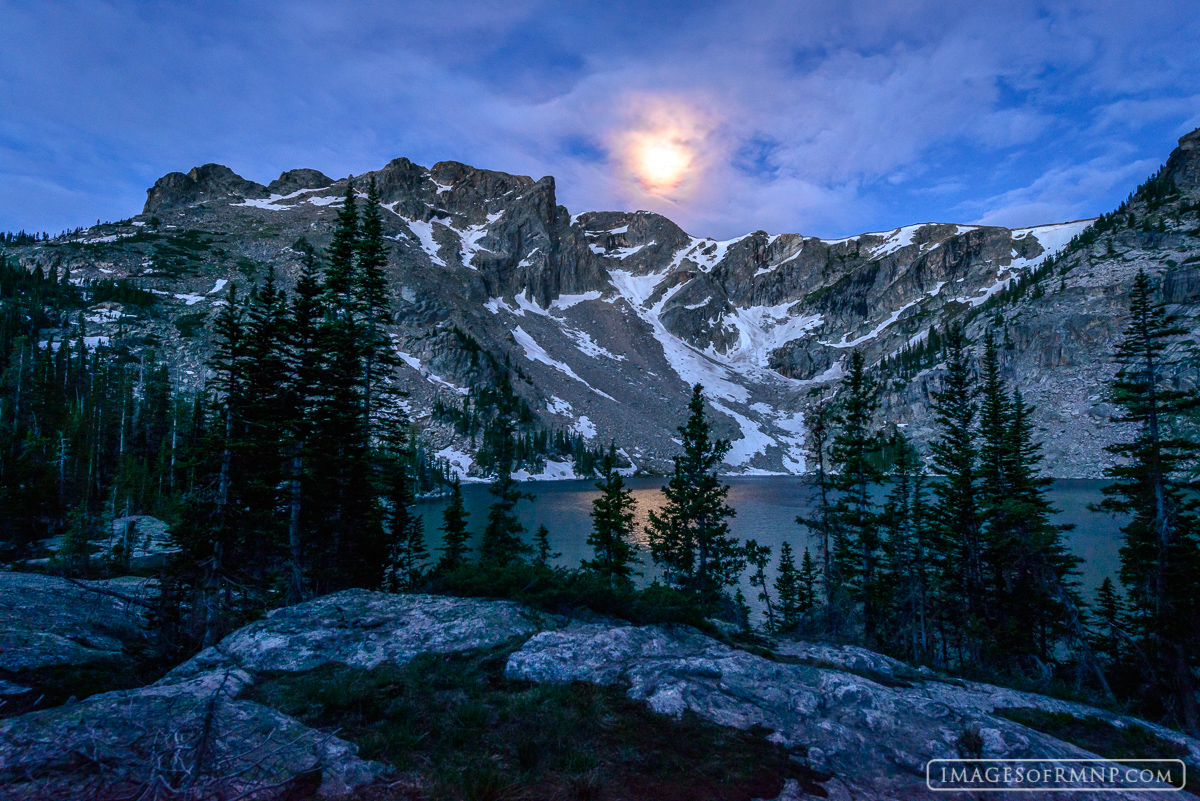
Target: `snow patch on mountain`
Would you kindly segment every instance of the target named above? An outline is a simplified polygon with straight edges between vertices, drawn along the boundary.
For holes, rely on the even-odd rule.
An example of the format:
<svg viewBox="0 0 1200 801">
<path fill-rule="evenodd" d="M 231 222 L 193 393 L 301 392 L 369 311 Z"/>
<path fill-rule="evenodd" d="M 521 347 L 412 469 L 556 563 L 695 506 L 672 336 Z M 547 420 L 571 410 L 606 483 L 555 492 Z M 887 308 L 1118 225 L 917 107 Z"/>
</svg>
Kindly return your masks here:
<svg viewBox="0 0 1200 801">
<path fill-rule="evenodd" d="M 524 349 L 526 358 L 549 366 L 577 381 L 596 393 L 610 400 L 615 400 L 612 396 L 592 386 L 582 378 L 568 365 L 551 357 L 522 327 L 518 326 L 512 332 L 515 341 Z"/>
<path fill-rule="evenodd" d="M 732 410 L 726 406 L 710 399 L 710 404 L 720 412 L 734 419 L 741 429 L 742 437 L 731 442 L 731 447 L 724 460 L 727 464 L 737 467 L 744 465 L 756 455 L 764 453 L 767 448 L 778 445 L 775 439 L 765 433 L 760 426 L 748 417 Z"/>
<path fill-rule="evenodd" d="M 609 273 L 614 287 L 640 317 L 651 326 L 654 337 L 662 347 L 665 358 L 680 378 L 690 386 L 699 383 L 704 386 L 707 398 L 717 397 L 736 402 L 745 402 L 749 397 L 749 390 L 730 380 L 729 372 L 722 366 L 667 330 L 659 318 L 664 306 L 682 286 L 677 284 L 665 293 L 652 308 L 646 308 L 645 304 L 665 275 L 661 273 L 635 277 L 631 272 L 611 269 Z"/>
<path fill-rule="evenodd" d="M 577 478 L 573 461 L 555 461 L 547 458 L 543 470 L 538 473 L 532 473 L 523 468 L 512 472 L 513 478 L 518 481 L 541 481 L 572 480 Z"/>
<path fill-rule="evenodd" d="M 596 427 L 587 415 L 581 415 L 571 429 L 587 440 L 594 439 L 597 433 Z"/>
<path fill-rule="evenodd" d="M 435 218 L 431 221 L 405 220 L 407 226 L 420 245 L 422 249 L 436 265 L 446 267 L 446 262 L 438 256 L 439 246 L 433 236 L 433 224 L 438 221 L 444 225 L 448 218 L 443 219 Z"/>
<path fill-rule="evenodd" d="M 597 300 L 601 298 L 601 291 L 593 290 L 582 294 L 568 295 L 562 295 L 552 300 L 550 306 L 552 309 L 565 310 L 584 302 L 593 300 Z"/>
</svg>

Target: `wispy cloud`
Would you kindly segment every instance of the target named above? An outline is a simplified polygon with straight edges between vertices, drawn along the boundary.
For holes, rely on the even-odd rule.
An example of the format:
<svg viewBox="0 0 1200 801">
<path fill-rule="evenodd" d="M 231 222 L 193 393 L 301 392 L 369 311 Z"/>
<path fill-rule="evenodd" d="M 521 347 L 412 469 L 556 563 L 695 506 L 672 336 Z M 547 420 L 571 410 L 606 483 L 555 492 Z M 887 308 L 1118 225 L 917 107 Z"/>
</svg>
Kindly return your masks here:
<svg viewBox="0 0 1200 801">
<path fill-rule="evenodd" d="M 422 164 L 445 159 L 557 180 L 561 201 L 572 209 L 647 208 L 668 214 L 693 233 L 725 237 L 760 228 L 833 236 L 894 227 L 917 219 L 972 220 L 1020 225 L 1095 214 L 1110 208 L 1165 157 L 1176 137 L 1200 123 L 1199 19 L 1178 3 L 1077 3 L 821 2 L 552 4 L 548 2 L 268 3 L 111 4 L 94 2 L 21 4 L 0 2 L 0 229 L 58 229 L 139 211 L 146 187 L 165 172 L 217 160 L 260 182 L 292 167 L 312 166 L 332 175 L 364 172 L 402 154 Z M 628 169 L 629 138 L 656 103 L 688 109 L 698 123 L 687 144 L 694 157 L 686 179 L 655 192 Z"/>
</svg>

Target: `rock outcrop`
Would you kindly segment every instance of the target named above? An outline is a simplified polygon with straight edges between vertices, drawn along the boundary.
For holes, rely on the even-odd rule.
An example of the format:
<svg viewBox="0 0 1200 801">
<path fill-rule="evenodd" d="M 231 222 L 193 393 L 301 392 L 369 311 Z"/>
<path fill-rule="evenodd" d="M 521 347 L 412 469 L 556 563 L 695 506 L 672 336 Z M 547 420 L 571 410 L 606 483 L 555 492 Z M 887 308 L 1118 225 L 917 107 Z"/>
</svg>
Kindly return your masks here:
<svg viewBox="0 0 1200 801">
<path fill-rule="evenodd" d="M 248 793 L 260 798 L 343 797 L 378 779 L 386 766 L 358 758 L 356 746 L 239 696 L 260 673 L 303 672 L 332 662 L 359 668 L 406 662 L 421 653 L 447 653 L 485 648 L 523 638 L 563 622 L 511 603 L 349 590 L 273 612 L 263 620 L 236 631 L 147 687 L 94 695 L 85 700 L 0 721 L 0 797 L 30 799 L 138 797 L 156 787 L 174 792 L 186 788 L 193 798 L 238 797 Z M 62 623 L 82 632 L 75 587 L 42 576 L 0 575 L 19 578 L 8 586 L 32 586 L 3 619 Z M 5 640 L 1 656 L 26 663 L 50 658 L 45 647 L 10 654 Z M 88 658 L 94 648 L 78 653 L 68 644 L 63 658 Z M 109 612 L 92 612 L 92 626 L 111 621 Z"/>
<path fill-rule="evenodd" d="M 175 172 L 163 176 L 147 192 L 147 199 L 143 210 L 143 214 L 154 214 L 195 205 L 207 201 L 269 197 L 269 193 L 266 187 L 243 178 L 224 165 L 210 163 L 194 168 L 186 174 Z"/>
<path fill-rule="evenodd" d="M 1106 721 L 1117 727 L 1140 726 L 1175 746 L 1193 764 L 1200 763 L 1200 743 L 1163 727 L 1068 702 L 942 676 L 860 648 L 782 641 L 753 653 L 718 641 L 691 628 L 571 622 L 506 602 L 352 591 L 338 593 L 275 612 L 225 638 L 147 687 L 105 693 L 0 721 L 0 783 L 6 798 L 39 799 L 132 797 L 155 788 L 192 793 L 189 797 L 345 797 L 386 779 L 386 766 L 359 758 L 356 745 L 307 726 L 244 696 L 257 677 L 310 671 L 332 663 L 367 670 L 391 663 L 405 663 L 422 653 L 451 653 L 505 646 L 513 649 L 504 671 L 509 678 L 532 682 L 583 682 L 620 687 L 658 713 L 675 716 L 690 712 L 721 726 L 760 730 L 784 746 L 815 775 L 832 775 L 823 785 L 828 797 L 842 799 L 927 798 L 923 772 L 928 759 L 961 757 L 965 733 L 974 733 L 984 758 L 1093 758 L 1089 752 L 996 714 L 998 710 L 1017 708 Z M 37 598 L 26 591 L 24 618 L 51 620 L 76 599 L 41 586 Z M 780 799 L 806 797 L 793 781 Z"/>
<path fill-rule="evenodd" d="M 32 675 L 45 668 L 101 662 L 122 663 L 131 649 L 146 642 L 144 601 L 151 590 L 145 580 L 128 578 L 105 581 L 75 582 L 56 577 L 29 573 L 0 572 L 0 676 Z"/>
<path fill-rule="evenodd" d="M 273 195 L 287 195 L 301 190 L 312 189 L 321 189 L 334 184 L 333 180 L 317 170 L 301 168 L 283 172 L 280 176 L 266 187 L 267 191 Z"/>
<path fill-rule="evenodd" d="M 106 799 L 148 797 L 231 798 L 253 793 L 266 798 L 308 797 L 339 798 L 378 777 L 384 766 L 357 758 L 357 747 L 329 734 L 315 731 L 265 706 L 236 698 L 251 679 L 243 670 L 211 670 L 183 680 L 164 680 L 145 688 L 97 695 L 78 703 L 0 721 L 0 782 L 5 799 Z"/>
<path fill-rule="evenodd" d="M 926 798 L 925 765 L 931 759 L 963 758 L 959 743 L 966 731 L 979 733 L 984 758 L 1078 759 L 1095 756 L 1081 749 L 993 714 L 996 709 L 1017 707 L 1116 720 L 1120 726 L 1134 722 L 1081 705 L 994 687 L 918 673 L 893 660 L 859 649 L 842 649 L 793 643 L 781 648 L 777 661 L 730 647 L 690 629 L 576 624 L 565 629 L 538 634 L 510 657 L 506 670 L 509 677 L 539 682 L 583 681 L 606 685 L 627 685 L 629 697 L 644 700 L 656 712 L 678 716 L 687 711 L 719 724 L 744 729 L 759 725 L 771 731 L 770 738 L 803 752 L 809 767 L 834 774 L 835 797 L 851 799 Z M 1160 736 L 1186 746 L 1193 763 L 1200 758 L 1200 742 L 1165 729 L 1140 722 Z M 1122 793 L 1094 793 L 1097 800 Z"/>
<path fill-rule="evenodd" d="M 290 607 L 274 610 L 264 619 L 240 629 L 172 672 L 172 677 L 191 675 L 220 666 L 257 672 L 298 672 L 311 670 L 331 662 L 367 670 L 385 662 L 404 664 L 420 653 L 451 653 L 491 647 L 516 638 L 528 637 L 555 624 L 553 618 L 536 614 L 515 603 L 421 595 L 401 595 L 360 590 L 347 590 Z"/>
</svg>

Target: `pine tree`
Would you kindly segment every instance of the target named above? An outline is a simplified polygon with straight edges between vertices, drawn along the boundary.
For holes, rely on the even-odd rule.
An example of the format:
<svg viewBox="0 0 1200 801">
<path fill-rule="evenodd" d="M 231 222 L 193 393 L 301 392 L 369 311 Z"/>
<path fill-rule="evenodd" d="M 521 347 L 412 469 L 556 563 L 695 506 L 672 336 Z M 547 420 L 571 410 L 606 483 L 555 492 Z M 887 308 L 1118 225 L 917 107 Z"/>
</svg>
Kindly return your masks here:
<svg viewBox="0 0 1200 801">
<path fill-rule="evenodd" d="M 552 560 L 559 558 L 562 554 L 557 552 L 553 552 L 549 540 L 549 531 L 544 524 L 539 526 L 534 535 L 534 554 L 535 564 L 546 568 Z"/>
<path fill-rule="evenodd" d="M 989 550 L 994 554 L 996 583 L 989 592 L 993 604 L 991 633 L 998 654 L 1015 662 L 1031 656 L 1043 663 L 1053 660 L 1058 642 L 1072 637 L 1080 648 L 1088 648 L 1087 636 L 1082 626 L 1081 603 L 1076 591 L 1074 576 L 1080 560 L 1069 552 L 1063 536 L 1075 526 L 1051 523 L 1055 510 L 1046 495 L 1053 480 L 1040 475 L 1041 447 L 1033 438 L 1030 420 L 1033 412 L 1018 391 L 1013 394 L 1003 462 L 1003 482 L 1007 493 L 995 510 L 989 537 Z"/>
<path fill-rule="evenodd" d="M 1171 388 L 1168 382 L 1175 362 L 1169 349 L 1173 340 L 1186 332 L 1166 311 L 1164 304 L 1155 302 L 1149 277 L 1139 269 L 1131 292 L 1130 321 L 1115 356 L 1120 367 L 1112 388 L 1112 401 L 1125 409 L 1124 421 L 1137 429 L 1133 439 L 1107 448 L 1123 460 L 1105 473 L 1114 482 L 1104 488 L 1103 509 L 1132 516 L 1122 529 L 1125 539 L 1121 552 L 1121 578 L 1133 618 L 1140 623 L 1139 641 L 1147 663 L 1145 702 L 1158 702 L 1173 712 L 1186 731 L 1200 734 L 1200 710 L 1197 705 L 1194 668 L 1200 658 L 1200 636 L 1194 622 L 1200 614 L 1200 545 L 1195 501 L 1183 491 L 1178 473 L 1198 447 L 1192 440 L 1172 434 L 1173 420 L 1196 404 L 1191 393 Z"/>
<path fill-rule="evenodd" d="M 485 564 L 506 565 L 519 560 L 532 550 L 520 537 L 526 530 L 515 511 L 517 503 L 521 500 L 535 500 L 533 495 L 520 489 L 518 483 L 513 477 L 515 441 L 514 410 L 510 407 L 501 410 L 496 419 L 493 461 L 494 478 L 489 487 L 489 492 L 494 499 L 488 510 L 487 524 L 484 531 L 480 549 L 480 561 Z"/>
<path fill-rule="evenodd" d="M 422 518 L 412 514 L 411 508 L 415 501 L 403 435 L 398 430 L 392 437 L 389 462 L 390 482 L 388 489 L 390 546 L 387 565 L 384 575 L 384 588 L 392 592 L 410 591 L 416 587 L 424 575 L 424 567 L 428 556 Z"/>
<path fill-rule="evenodd" d="M 751 539 L 746 541 L 744 546 L 746 562 L 754 569 L 750 577 L 751 585 L 759 589 L 758 599 L 763 602 L 767 613 L 767 631 L 772 632 L 778 631 L 778 622 L 776 618 L 775 609 L 769 592 L 766 571 L 771 555 L 771 548 L 764 545 L 760 546 L 755 540 Z"/>
<path fill-rule="evenodd" d="M 790 543 L 784 541 L 781 546 L 774 585 L 779 604 L 781 630 L 788 631 L 797 627 L 801 618 L 803 600 L 799 574 L 795 565 L 794 554 Z"/>
<path fill-rule="evenodd" d="M 1111 578 L 1106 576 L 1098 590 L 1096 608 L 1098 631 L 1094 639 L 1096 650 L 1103 653 L 1110 669 L 1121 661 L 1121 634 L 1124 606 L 1116 591 Z"/>
<path fill-rule="evenodd" d="M 716 601 L 726 588 L 736 583 L 744 565 L 744 551 L 729 534 L 727 520 L 736 513 L 725 501 L 730 487 L 720 484 L 717 469 L 731 446 L 728 440 L 712 439 L 705 411 L 701 385 L 695 385 L 690 403 L 688 420 L 678 429 L 682 438 L 683 455 L 675 457 L 673 474 L 662 492 L 666 501 L 660 512 L 651 511 L 648 532 L 652 559 L 661 567 L 668 582 L 695 593 L 703 605 Z"/>
<path fill-rule="evenodd" d="M 382 327 L 390 322 L 390 307 L 385 272 L 387 257 L 380 217 L 380 205 L 373 177 L 368 185 L 367 197 L 362 212 L 357 245 L 358 262 L 354 277 L 354 289 L 359 312 L 363 320 L 363 388 L 364 416 L 370 426 L 375 408 L 388 406 L 390 390 L 387 380 L 398 363 L 390 341 Z"/>
<path fill-rule="evenodd" d="M 827 450 L 830 434 L 830 424 L 831 411 L 828 403 L 820 402 L 811 407 L 806 418 L 812 455 L 815 459 L 816 465 L 811 481 L 816 491 L 816 511 L 811 517 L 798 516 L 795 522 L 805 527 L 818 538 L 818 551 L 821 562 L 821 573 L 822 585 L 821 600 L 825 606 L 829 633 L 835 633 L 839 625 L 836 599 L 840 598 L 843 579 L 835 564 L 834 557 L 834 544 L 837 528 L 837 523 L 831 496 L 832 488 L 826 462 Z"/>
<path fill-rule="evenodd" d="M 321 390 L 322 369 L 324 354 L 322 324 L 325 314 L 315 252 L 310 244 L 302 238 L 294 246 L 302 253 L 302 269 L 295 288 L 295 298 L 291 307 L 290 368 L 291 381 L 282 411 L 289 428 L 291 455 L 288 471 L 288 558 L 287 599 L 292 604 L 302 601 L 305 592 L 304 559 L 305 540 L 312 539 L 312 532 L 317 526 L 311 525 L 315 493 L 305 491 L 310 482 L 307 458 L 313 447 L 315 412 Z M 310 519 L 310 525 L 305 525 L 306 511 Z"/>
<path fill-rule="evenodd" d="M 606 579 L 609 584 L 628 584 L 634 572 L 633 565 L 640 563 L 636 546 L 632 544 L 635 501 L 630 490 L 626 488 L 622 475 L 616 470 L 612 452 L 601 463 L 601 480 L 595 485 L 602 493 L 594 500 L 591 514 L 593 527 L 586 543 L 593 548 L 593 559 L 582 563 L 583 568 L 594 572 Z"/>
<path fill-rule="evenodd" d="M 806 546 L 799 572 L 799 598 L 798 609 L 801 614 L 807 613 L 817 605 L 818 595 L 817 590 L 818 570 L 811 556 L 810 551 Z"/>
<path fill-rule="evenodd" d="M 922 661 L 928 657 L 931 634 L 929 625 L 933 560 L 928 539 L 923 467 L 918 452 L 902 433 L 896 432 L 890 449 L 896 454 L 891 472 L 892 486 L 885 501 L 882 519 L 890 596 L 887 604 L 891 620 L 892 642 L 909 660 Z"/>
<path fill-rule="evenodd" d="M 451 495 L 449 503 L 443 511 L 443 540 L 442 555 L 436 568 L 439 573 L 452 572 L 465 564 L 468 552 L 467 542 L 469 538 L 466 520 L 468 516 L 463 499 L 460 480 L 456 477 L 451 486 Z"/>
<path fill-rule="evenodd" d="M 358 238 L 358 218 L 356 198 L 351 175 L 347 180 L 344 202 L 338 212 L 333 238 L 328 250 L 329 261 L 324 284 L 337 305 L 347 309 L 350 305 L 350 298 L 354 282 L 354 262 Z"/>
<path fill-rule="evenodd" d="M 861 604 L 865 631 L 868 638 L 873 640 L 880 622 L 878 562 L 879 558 L 878 515 L 871 493 L 882 477 L 872 457 L 877 449 L 872 430 L 873 420 L 879 406 L 878 387 L 866 374 L 864 356 L 857 350 L 851 354 L 849 368 L 839 388 L 833 417 L 834 433 L 830 447 L 830 462 L 836 471 L 830 485 L 839 494 L 833 509 L 835 523 L 834 554 L 835 571 L 849 587 L 851 600 Z"/>
<path fill-rule="evenodd" d="M 930 444 L 933 468 L 945 478 L 933 486 L 937 501 L 933 509 L 935 541 L 931 542 L 931 551 L 939 554 L 940 625 L 949 627 L 942 637 L 943 653 L 953 639 L 959 660 L 979 661 L 979 642 L 985 627 L 982 611 L 982 573 L 980 538 L 980 518 L 977 493 L 977 452 L 973 429 L 977 408 L 970 349 L 964 333 L 959 326 L 950 326 L 945 334 L 946 372 L 941 390 L 933 393 L 933 410 L 939 434 Z"/>
</svg>

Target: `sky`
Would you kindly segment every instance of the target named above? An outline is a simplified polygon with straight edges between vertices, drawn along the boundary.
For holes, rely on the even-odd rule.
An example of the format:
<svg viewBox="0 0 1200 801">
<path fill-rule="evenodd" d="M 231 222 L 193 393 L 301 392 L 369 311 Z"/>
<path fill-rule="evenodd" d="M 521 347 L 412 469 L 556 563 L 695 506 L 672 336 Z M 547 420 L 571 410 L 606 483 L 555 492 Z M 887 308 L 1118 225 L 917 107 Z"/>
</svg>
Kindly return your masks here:
<svg viewBox="0 0 1200 801">
<path fill-rule="evenodd" d="M 335 178 L 371 171 L 402 155 L 426 167 L 444 159 L 522 175 L 555 177 L 559 202 L 573 211 L 646 209 L 665 214 L 693 235 L 726 238 L 757 230 L 837 237 L 930 221 L 1024 226 L 1090 217 L 1111 209 L 1165 160 L 1180 135 L 1200 126 L 1200 2 L 921 2 L 917 0 L 737 2 L 530 2 L 526 0 L 403 2 L 0 2 L 0 231 L 69 229 L 140 213 L 147 187 L 163 174 L 214 161 L 264 185 L 287 169 L 309 166 Z"/>
</svg>

